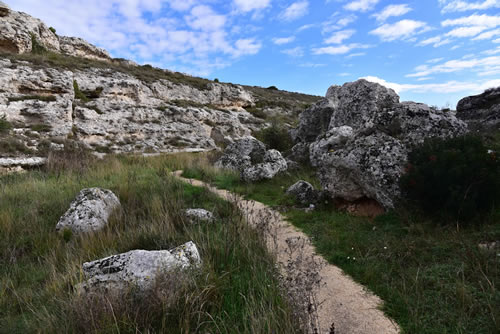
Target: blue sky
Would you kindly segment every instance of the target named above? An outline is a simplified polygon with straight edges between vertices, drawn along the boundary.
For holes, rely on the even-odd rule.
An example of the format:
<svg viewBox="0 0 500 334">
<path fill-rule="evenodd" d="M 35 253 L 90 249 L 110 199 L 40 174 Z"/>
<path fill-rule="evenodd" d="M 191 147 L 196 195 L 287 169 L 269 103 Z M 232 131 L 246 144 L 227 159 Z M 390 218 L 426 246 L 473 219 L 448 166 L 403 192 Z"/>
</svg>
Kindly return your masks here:
<svg viewBox="0 0 500 334">
<path fill-rule="evenodd" d="M 320 95 L 324 95 L 329 86 L 363 78 L 382 83 L 396 90 L 403 100 L 412 100 L 438 106 L 455 105 L 461 97 L 479 93 L 487 88 L 500 85 L 500 0 L 224 0 L 43 0 L 3 0 L 13 9 L 26 12 L 43 20 L 60 34 L 81 37 L 108 50 L 115 57 L 121 57 L 161 67 L 228 82 L 264 86 L 274 85 L 282 89 Z"/>
</svg>

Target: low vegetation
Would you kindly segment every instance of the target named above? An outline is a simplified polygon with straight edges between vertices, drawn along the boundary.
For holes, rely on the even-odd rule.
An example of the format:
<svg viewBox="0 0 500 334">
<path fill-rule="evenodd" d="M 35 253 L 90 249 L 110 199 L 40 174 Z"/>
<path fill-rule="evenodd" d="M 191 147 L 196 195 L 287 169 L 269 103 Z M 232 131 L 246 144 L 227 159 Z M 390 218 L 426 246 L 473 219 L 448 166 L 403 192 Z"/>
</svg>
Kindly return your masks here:
<svg viewBox="0 0 500 334">
<path fill-rule="evenodd" d="M 111 156 L 101 161 L 88 161 L 81 151 L 70 148 L 60 153 L 50 153 L 48 169 L 20 175 L 1 176 L 0 227 L 0 332 L 10 333 L 55 332 L 144 333 L 162 332 L 175 333 L 294 333 L 300 331 L 300 327 L 282 293 L 273 260 L 268 254 L 258 231 L 249 228 L 235 206 L 216 197 L 206 190 L 182 183 L 171 178 L 168 166 L 180 163 L 176 159 L 167 156 L 151 158 Z M 86 297 L 75 294 L 74 287 L 82 280 L 81 263 L 133 249 L 157 250 L 175 247 L 192 239 L 199 247 L 203 263 L 202 270 L 188 273 L 164 274 L 150 294 L 143 296 L 133 294 Z M 55 224 L 81 189 L 96 186 L 111 189 L 121 200 L 122 208 L 112 216 L 109 226 L 101 232 L 80 237 L 55 232 Z M 182 214 L 183 208 L 198 207 L 214 211 L 218 222 L 205 225 L 188 225 Z"/>
<path fill-rule="evenodd" d="M 490 242 L 500 240 L 500 214 L 498 210 L 490 214 L 481 225 L 466 225 L 457 229 L 455 224 L 437 224 L 417 212 L 401 208 L 372 220 L 353 216 L 338 211 L 329 204 L 319 205 L 313 212 L 306 212 L 283 192 L 301 178 L 318 186 L 314 171 L 307 169 L 281 175 L 271 180 L 249 184 L 240 181 L 239 175 L 228 171 L 219 171 L 210 166 L 216 156 L 199 154 L 178 156 L 172 168 L 185 169 L 185 176 L 204 180 L 222 188 L 231 190 L 247 197 L 273 206 L 282 211 L 294 225 L 300 228 L 311 237 L 318 251 L 330 262 L 340 267 L 357 281 L 371 289 L 385 301 L 383 310 L 396 321 L 406 333 L 497 333 L 500 326 L 500 292 L 498 288 L 500 281 L 500 263 L 498 259 L 498 248 L 487 249 Z"/>
<path fill-rule="evenodd" d="M 489 214 L 494 208 L 498 209 L 500 205 L 500 160 L 495 152 L 484 145 L 481 138 L 472 136 L 465 136 L 447 140 L 437 138 L 428 140 L 421 146 L 410 153 L 405 175 L 401 178 L 402 189 L 408 199 L 430 218 L 441 223 L 455 222 L 461 225 L 472 223 L 478 224 L 485 221 L 484 216 Z"/>
<path fill-rule="evenodd" d="M 6 115 L 2 115 L 1 117 L 0 115 L 0 134 L 4 134 L 8 132 L 12 127 L 11 123 L 6 119 Z"/>
<path fill-rule="evenodd" d="M 275 149 L 280 151 L 285 152 L 292 148 L 293 144 L 292 138 L 289 133 L 289 129 L 284 125 L 279 123 L 275 120 L 273 120 L 270 127 L 265 128 L 253 134 L 256 138 L 261 141 L 270 149 Z"/>
<path fill-rule="evenodd" d="M 15 96 L 9 97 L 7 98 L 8 102 L 14 102 L 30 100 L 36 100 L 46 102 L 53 102 L 57 101 L 57 100 L 56 96 L 50 95 L 24 95 L 20 96 Z"/>
</svg>

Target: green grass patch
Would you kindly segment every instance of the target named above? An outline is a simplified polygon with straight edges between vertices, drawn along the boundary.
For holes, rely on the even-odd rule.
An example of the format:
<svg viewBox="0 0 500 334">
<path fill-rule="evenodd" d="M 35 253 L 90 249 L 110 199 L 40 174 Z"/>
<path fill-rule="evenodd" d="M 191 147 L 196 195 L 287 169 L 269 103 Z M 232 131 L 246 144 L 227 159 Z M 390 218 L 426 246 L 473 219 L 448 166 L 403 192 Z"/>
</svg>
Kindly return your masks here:
<svg viewBox="0 0 500 334">
<path fill-rule="evenodd" d="M 76 168 L 54 169 L 0 177 L 2 196 L 0 203 L 0 322 L 2 333 L 62 332 L 81 333 L 93 332 L 106 333 L 164 332 L 173 333 L 293 333 L 299 331 L 299 326 L 293 317 L 291 307 L 282 296 L 273 259 L 267 254 L 265 244 L 256 231 L 247 226 L 235 205 L 222 200 L 203 188 L 197 188 L 176 180 L 169 175 L 170 157 L 166 156 L 152 158 L 115 156 L 110 156 L 101 161 L 94 161 L 84 170 Z M 76 296 L 73 289 L 81 280 L 81 263 L 134 249 L 168 249 L 184 243 L 192 239 L 199 248 L 203 262 L 203 269 L 188 274 L 165 275 L 151 294 L 143 298 L 132 293 L 108 299 L 97 297 L 88 299 Z M 55 231 L 55 224 L 81 189 L 96 186 L 111 189 L 120 199 L 123 207 L 111 217 L 109 226 L 97 233 L 81 237 Z M 191 207 L 204 208 L 213 211 L 218 219 L 214 224 L 188 225 L 183 216 L 183 210 Z M 164 294 L 166 288 L 173 289 L 171 293 Z"/>
</svg>

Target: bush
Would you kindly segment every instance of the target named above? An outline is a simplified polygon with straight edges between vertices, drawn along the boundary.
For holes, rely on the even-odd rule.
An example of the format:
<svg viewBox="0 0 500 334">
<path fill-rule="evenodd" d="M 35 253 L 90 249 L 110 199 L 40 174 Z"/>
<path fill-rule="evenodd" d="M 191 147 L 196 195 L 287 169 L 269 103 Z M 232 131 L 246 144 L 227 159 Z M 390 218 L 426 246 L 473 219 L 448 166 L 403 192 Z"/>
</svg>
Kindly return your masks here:
<svg viewBox="0 0 500 334">
<path fill-rule="evenodd" d="M 41 44 L 40 43 L 34 34 L 31 34 L 32 48 L 31 53 L 40 55 L 43 54 L 47 53 L 47 49 Z"/>
<path fill-rule="evenodd" d="M 292 140 L 288 132 L 287 128 L 279 124 L 275 121 L 273 121 L 270 127 L 264 129 L 255 133 L 255 137 L 261 141 L 266 144 L 269 149 L 275 149 L 281 152 L 289 150 L 293 145 Z"/>
<path fill-rule="evenodd" d="M 52 33 L 56 34 L 56 29 L 52 27 L 49 27 L 49 29 Z"/>
<path fill-rule="evenodd" d="M 89 100 L 89 99 L 80 89 L 78 84 L 76 80 L 74 80 L 73 83 L 74 91 L 75 95 L 75 99 L 78 99 L 82 101 L 83 102 L 88 102 Z"/>
<path fill-rule="evenodd" d="M 7 121 L 6 116 L 7 115 L 3 115 L 1 116 L 0 117 L 0 134 L 8 132 L 11 128 L 12 127 L 10 123 L 10 122 Z"/>
<path fill-rule="evenodd" d="M 499 203 L 500 193 L 500 161 L 495 152 L 488 151 L 480 138 L 472 136 L 465 136 L 447 140 L 439 139 L 426 140 L 424 144 L 416 148 L 410 153 L 406 170 L 400 181 L 403 194 L 427 214 L 436 220 L 447 221 L 451 219 L 462 224 L 476 222 L 485 214 L 489 213 Z"/>
<path fill-rule="evenodd" d="M 269 90 L 278 90 L 278 88 L 277 87 L 273 85 L 274 86 L 270 86 L 266 88 Z"/>
</svg>

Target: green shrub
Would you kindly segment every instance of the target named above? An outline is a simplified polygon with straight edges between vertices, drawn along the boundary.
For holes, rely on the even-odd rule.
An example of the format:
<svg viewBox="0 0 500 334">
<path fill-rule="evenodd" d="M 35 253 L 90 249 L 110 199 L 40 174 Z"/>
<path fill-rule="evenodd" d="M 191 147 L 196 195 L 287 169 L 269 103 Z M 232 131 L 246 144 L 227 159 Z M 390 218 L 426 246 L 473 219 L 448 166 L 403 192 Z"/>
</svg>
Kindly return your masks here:
<svg viewBox="0 0 500 334">
<path fill-rule="evenodd" d="M 34 131 L 41 132 L 49 132 L 52 130 L 52 126 L 49 124 L 39 123 L 34 124 L 30 125 L 30 129 Z"/>
<path fill-rule="evenodd" d="M 89 100 L 89 99 L 79 88 L 78 84 L 76 80 L 74 80 L 73 83 L 74 91 L 75 95 L 75 99 L 78 99 L 82 101 L 83 102 L 88 102 Z"/>
<path fill-rule="evenodd" d="M 56 34 L 56 29 L 52 27 L 49 27 L 49 29 L 52 33 Z"/>
<path fill-rule="evenodd" d="M 34 34 L 31 34 L 32 48 L 31 53 L 41 55 L 39 54 L 43 54 L 47 53 L 47 49 L 41 44 L 40 43 Z"/>
<path fill-rule="evenodd" d="M 273 85 L 274 86 L 267 87 L 268 90 L 278 90 L 278 88 L 277 87 Z"/>
<path fill-rule="evenodd" d="M 408 165 L 405 173 L 400 180 L 401 188 L 405 197 L 435 220 L 446 222 L 451 219 L 460 224 L 478 222 L 481 217 L 490 212 L 499 203 L 500 193 L 500 161 L 495 152 L 489 152 L 480 138 L 472 136 L 465 136 L 447 140 L 439 139 L 426 140 L 424 144 L 416 148 L 409 154 Z"/>
<path fill-rule="evenodd" d="M 218 78 L 215 78 L 214 81 L 215 83 L 219 83 L 220 82 Z"/>
<path fill-rule="evenodd" d="M 0 117 L 0 135 L 1 133 L 5 133 L 7 132 L 11 129 L 12 125 L 7 121 L 6 116 L 7 115 L 3 115 L 1 116 Z"/>
<path fill-rule="evenodd" d="M 289 150 L 293 145 L 293 143 L 287 128 L 281 125 L 277 122 L 273 121 L 270 127 L 264 129 L 255 133 L 255 137 L 264 143 L 265 143 L 267 147 L 271 149 L 275 149 L 282 152 Z"/>
</svg>

